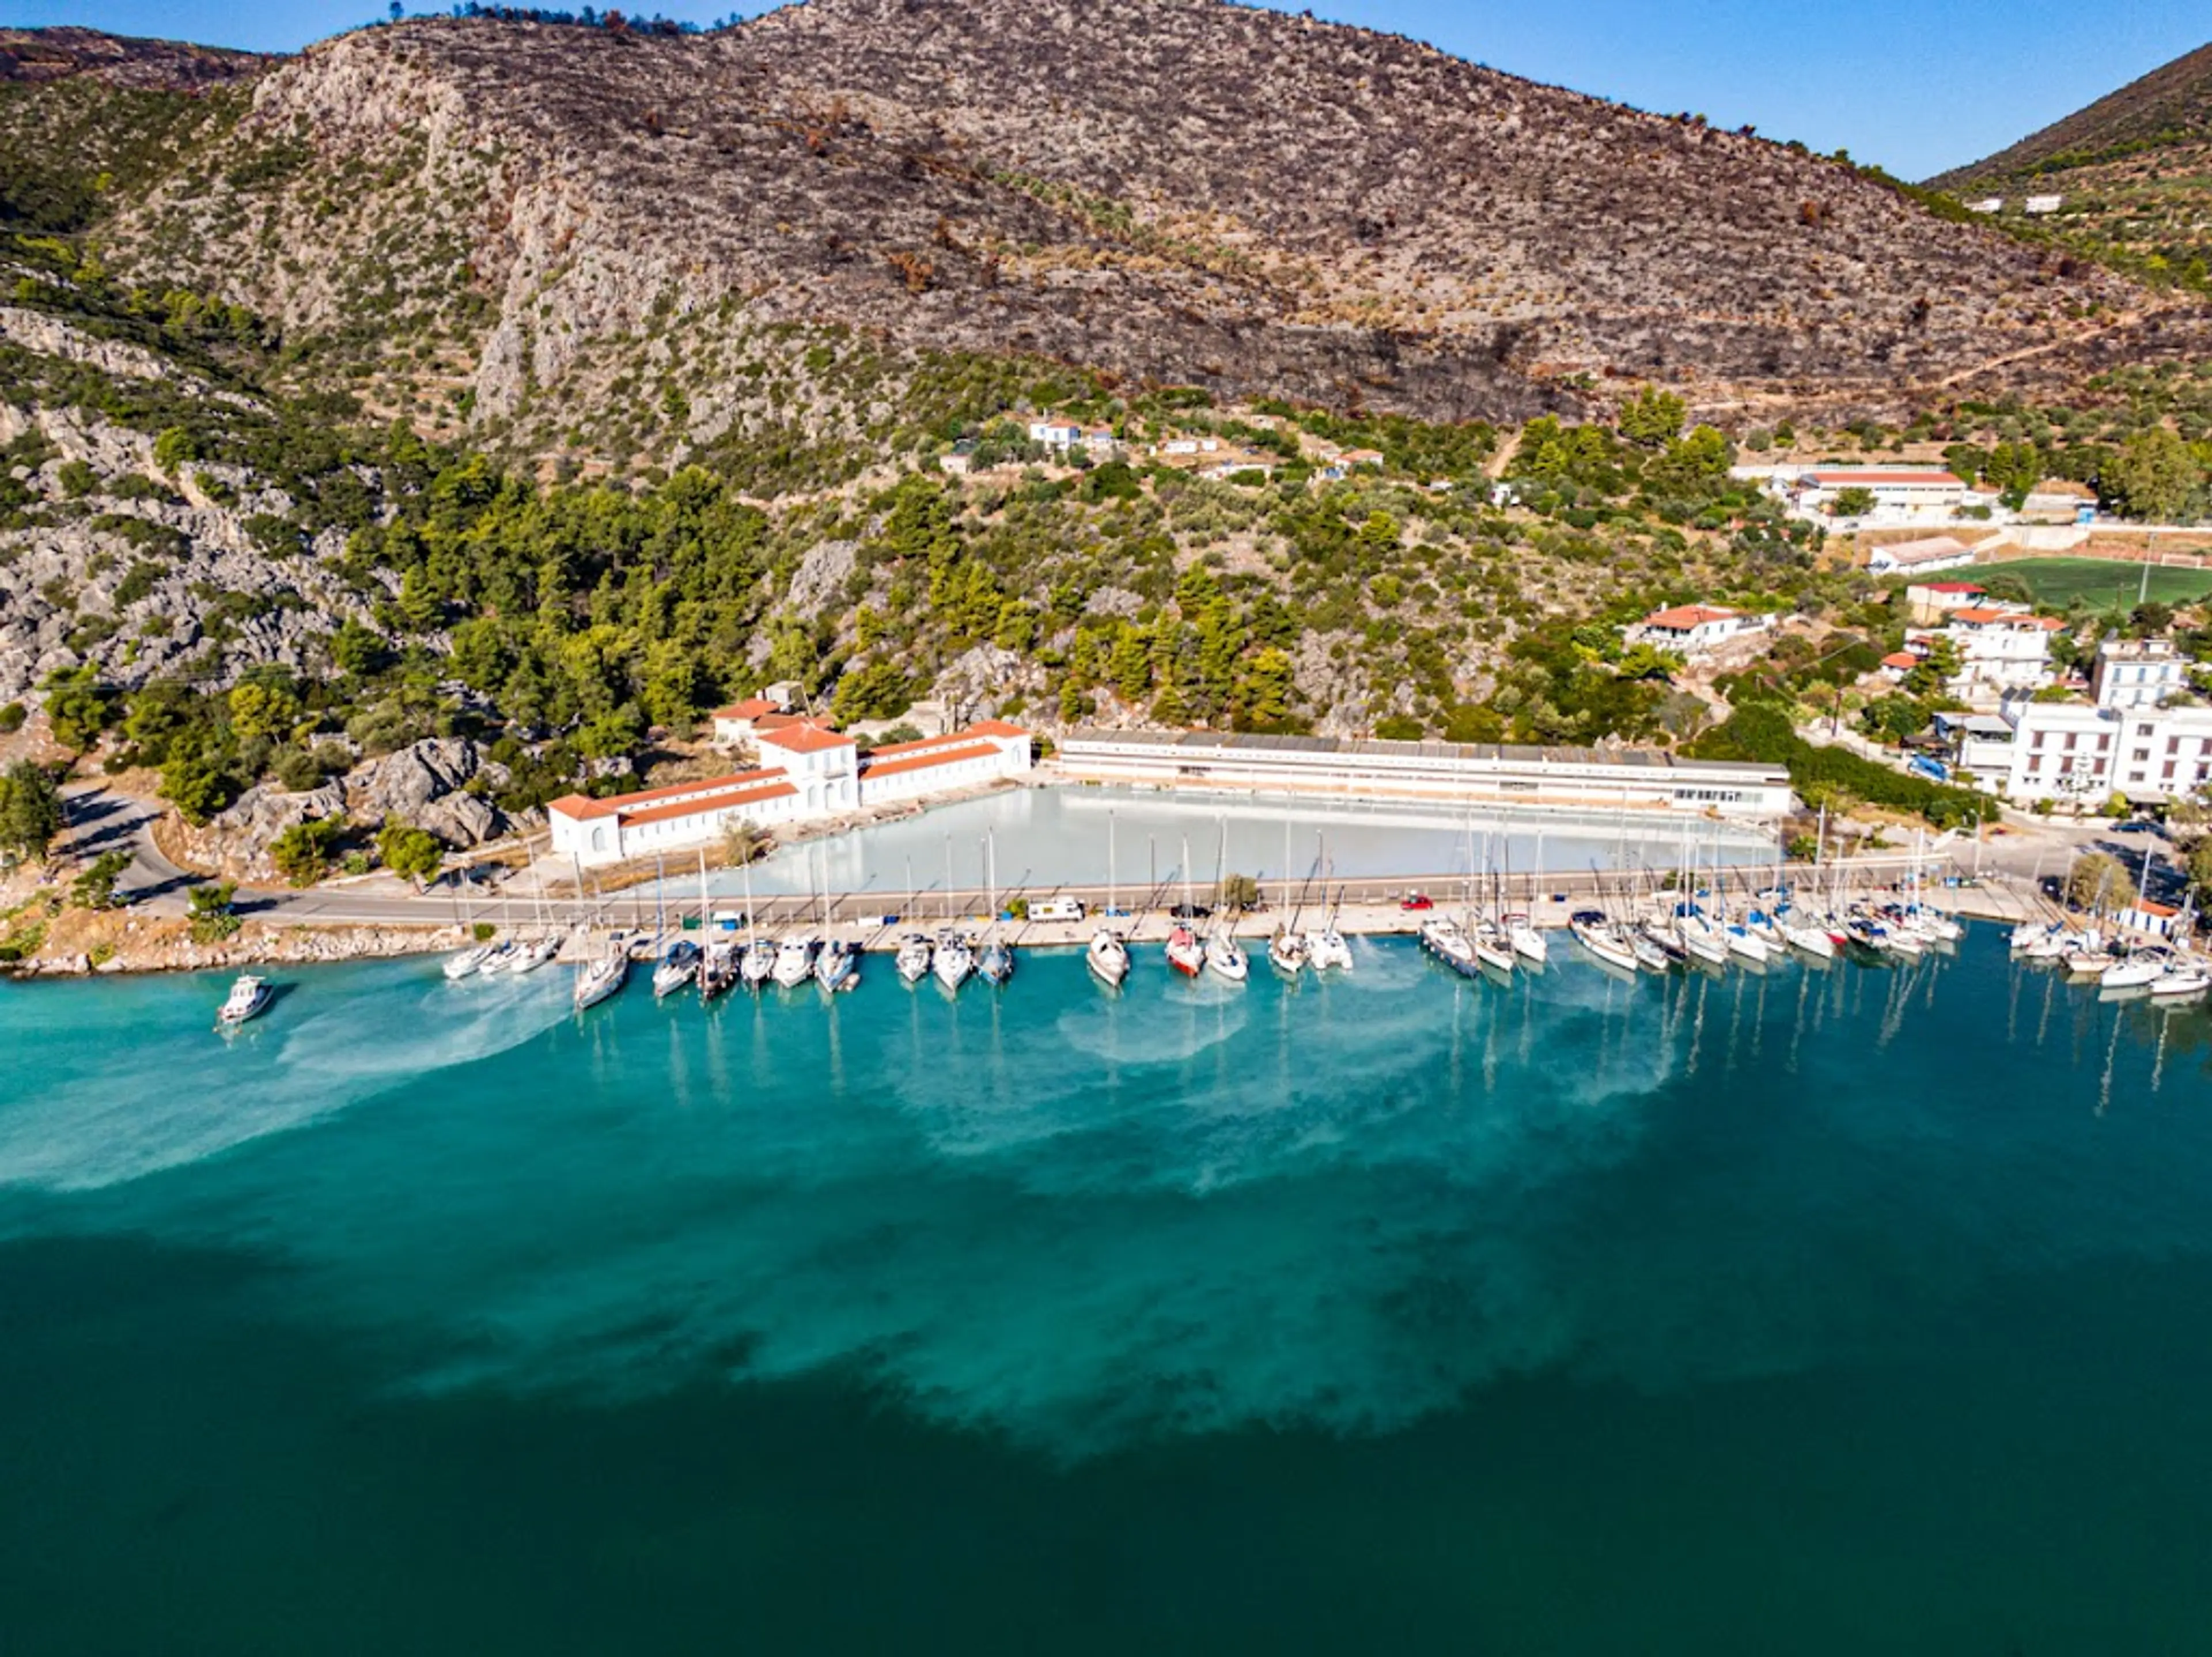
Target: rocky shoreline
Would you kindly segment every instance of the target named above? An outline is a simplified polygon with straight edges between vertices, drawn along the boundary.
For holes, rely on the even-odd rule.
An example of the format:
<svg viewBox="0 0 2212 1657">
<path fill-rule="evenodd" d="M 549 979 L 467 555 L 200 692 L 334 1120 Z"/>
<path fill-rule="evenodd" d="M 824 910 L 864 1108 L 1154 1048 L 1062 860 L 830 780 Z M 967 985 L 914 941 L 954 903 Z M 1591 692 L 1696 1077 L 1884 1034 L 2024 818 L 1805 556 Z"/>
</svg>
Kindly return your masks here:
<svg viewBox="0 0 2212 1657">
<path fill-rule="evenodd" d="M 185 917 L 92 916 L 78 912 L 59 917 L 37 951 L 0 972 L 20 978 L 64 978 L 249 968 L 260 966 L 323 965 L 441 951 L 457 947 L 465 934 L 453 925 L 371 925 L 316 926 L 247 921 L 233 936 L 213 942 L 195 941 Z"/>
</svg>

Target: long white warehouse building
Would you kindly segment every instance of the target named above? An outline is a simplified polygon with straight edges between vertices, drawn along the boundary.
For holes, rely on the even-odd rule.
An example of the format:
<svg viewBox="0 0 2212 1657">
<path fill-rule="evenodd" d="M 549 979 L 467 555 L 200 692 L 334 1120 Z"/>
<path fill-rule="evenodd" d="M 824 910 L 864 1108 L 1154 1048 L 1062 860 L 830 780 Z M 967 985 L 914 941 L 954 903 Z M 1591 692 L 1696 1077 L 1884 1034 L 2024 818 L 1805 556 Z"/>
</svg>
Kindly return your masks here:
<svg viewBox="0 0 2212 1657">
<path fill-rule="evenodd" d="M 1791 794 L 1786 769 L 1761 764 L 1688 758 L 1661 750 L 1609 750 L 1140 729 L 1072 732 L 1059 746 L 1060 767 L 1072 777 L 1097 782 L 1292 792 L 1350 797 L 1404 797 L 1599 809 L 1666 809 L 1771 821 L 1790 810 Z"/>
</svg>

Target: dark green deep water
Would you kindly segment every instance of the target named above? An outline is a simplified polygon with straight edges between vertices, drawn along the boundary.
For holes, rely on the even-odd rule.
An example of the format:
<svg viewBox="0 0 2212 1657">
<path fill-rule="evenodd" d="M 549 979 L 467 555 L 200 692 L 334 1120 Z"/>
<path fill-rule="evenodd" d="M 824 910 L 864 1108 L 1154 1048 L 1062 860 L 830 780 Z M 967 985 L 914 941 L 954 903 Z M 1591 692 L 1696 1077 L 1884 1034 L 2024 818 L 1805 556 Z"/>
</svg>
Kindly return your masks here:
<svg viewBox="0 0 2212 1657">
<path fill-rule="evenodd" d="M 427 963 L 301 972 L 266 1021 L 228 1046 L 206 1033 L 222 984 L 204 979 L 0 989 L 0 1652 L 40 1654 L 595 1653 L 2200 1653 L 2212 1636 L 2212 1020 L 2110 1003 L 2010 965 L 1986 932 L 1951 961 L 1620 984 L 1578 960 L 1506 988 L 1451 983 L 1401 946 L 1367 947 L 1352 982 L 1222 992 L 1170 984 L 1152 952 L 1115 1002 L 1070 957 L 1031 959 L 1003 998 L 904 992 L 879 961 L 856 996 L 655 1008 L 641 989 L 577 1024 L 560 979 L 447 986 Z"/>
</svg>

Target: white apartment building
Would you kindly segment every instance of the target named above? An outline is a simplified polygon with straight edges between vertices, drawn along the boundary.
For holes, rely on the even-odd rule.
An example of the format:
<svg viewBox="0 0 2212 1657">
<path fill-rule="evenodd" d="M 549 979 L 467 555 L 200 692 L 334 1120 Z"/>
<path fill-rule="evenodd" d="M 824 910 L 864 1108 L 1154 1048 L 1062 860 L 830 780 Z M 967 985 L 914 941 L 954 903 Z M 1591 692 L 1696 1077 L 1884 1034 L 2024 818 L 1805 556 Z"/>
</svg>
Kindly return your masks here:
<svg viewBox="0 0 2212 1657">
<path fill-rule="evenodd" d="M 2093 670 L 2092 691 L 2100 706 L 2133 708 L 2159 706 L 2172 695 L 2188 689 L 2190 664 L 2170 638 L 2134 640 L 2109 637 L 2101 641 Z"/>
<path fill-rule="evenodd" d="M 2136 801 L 2187 797 L 2212 781 L 2212 706 L 2167 704 L 2158 698 L 2186 684 L 2186 665 L 2169 641 L 2110 640 L 2100 649 L 2094 679 L 2095 701 L 2040 704 L 2025 698 L 2008 704 L 2004 716 L 2013 727 L 2010 745 L 1970 736 L 1960 759 L 1978 776 L 2002 777 L 2006 793 L 2019 802 L 2051 799 L 2096 807 L 2117 793 Z"/>
<path fill-rule="evenodd" d="M 1949 612 L 1941 630 L 1908 630 L 1907 643 L 1942 637 L 1957 649 L 1961 666 L 1946 687 L 1965 700 L 1994 704 L 2008 695 L 2039 689 L 2054 679 L 2049 652 L 2050 638 L 2065 624 L 2057 618 L 2037 617 L 2019 606 L 1961 606 Z"/>
<path fill-rule="evenodd" d="M 1032 766 L 1030 734 L 1004 721 L 987 720 L 944 736 L 878 748 L 862 759 L 852 738 L 805 720 L 751 731 L 768 766 L 708 780 L 600 799 L 571 795 L 547 807 L 553 851 L 592 867 L 710 844 L 738 822 L 763 826 L 836 817 L 865 807 L 916 798 L 1026 773 Z"/>
</svg>

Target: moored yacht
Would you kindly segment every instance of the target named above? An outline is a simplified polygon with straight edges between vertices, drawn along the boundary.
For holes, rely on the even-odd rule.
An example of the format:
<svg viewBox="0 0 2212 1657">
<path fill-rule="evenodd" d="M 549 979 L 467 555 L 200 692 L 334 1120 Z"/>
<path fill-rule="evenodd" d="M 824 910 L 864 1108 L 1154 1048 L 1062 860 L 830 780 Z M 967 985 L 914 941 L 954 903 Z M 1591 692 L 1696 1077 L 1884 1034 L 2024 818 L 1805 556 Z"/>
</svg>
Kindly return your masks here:
<svg viewBox="0 0 2212 1657">
<path fill-rule="evenodd" d="M 1092 935 L 1085 951 L 1086 964 L 1092 973 L 1109 987 L 1119 988 L 1126 979 L 1130 967 L 1130 959 L 1126 942 L 1119 934 L 1106 927 L 1101 927 Z"/>
<path fill-rule="evenodd" d="M 702 952 L 697 945 L 688 939 L 679 938 L 668 944 L 660 955 L 652 976 L 652 989 L 656 1000 L 663 999 L 694 983 L 697 977 Z"/>
<path fill-rule="evenodd" d="M 922 933 L 910 933 L 902 939 L 895 957 L 895 970 L 901 981 L 911 987 L 930 974 L 933 953 L 929 938 Z"/>
<path fill-rule="evenodd" d="M 585 966 L 577 975 L 574 990 L 574 1010 L 582 1012 L 606 1000 L 624 986 L 630 965 L 627 952 L 611 948 L 607 953 Z"/>
<path fill-rule="evenodd" d="M 1513 953 L 1533 965 L 1541 966 L 1547 963 L 1548 957 L 1548 942 L 1543 932 L 1535 927 L 1528 915 L 1513 912 L 1502 918 L 1507 941 Z"/>
<path fill-rule="evenodd" d="M 994 987 L 1002 986 L 1011 979 L 1015 967 L 1015 954 L 1012 947 L 998 937 L 994 932 L 986 941 L 977 958 L 976 969 L 981 978 Z"/>
<path fill-rule="evenodd" d="M 1203 947 L 1204 966 L 1208 972 L 1230 982 L 1243 983 L 1249 976 L 1249 961 L 1231 931 L 1224 926 L 1209 935 Z"/>
<path fill-rule="evenodd" d="M 776 948 L 772 971 L 773 980 L 780 988 L 793 989 L 805 982 L 813 973 L 817 941 L 811 935 L 794 934 L 781 940 Z"/>
<path fill-rule="evenodd" d="M 733 939 L 716 939 L 704 947 L 697 973 L 702 1002 L 709 1002 L 732 988 L 738 979 L 743 946 Z"/>
<path fill-rule="evenodd" d="M 935 942 L 933 955 L 932 970 L 941 986 L 949 992 L 957 992 L 974 971 L 975 964 L 974 953 L 967 940 L 956 931 L 949 929 L 939 934 Z"/>
<path fill-rule="evenodd" d="M 1188 924 L 1179 922 L 1171 930 L 1164 946 L 1165 959 L 1172 969 L 1188 977 L 1196 978 L 1204 967 L 1206 957 L 1205 947 Z"/>
<path fill-rule="evenodd" d="M 1328 970 L 1350 971 L 1353 965 L 1353 958 L 1346 938 L 1338 929 L 1333 919 L 1317 933 L 1310 935 L 1309 964 L 1316 971 Z"/>
<path fill-rule="evenodd" d="M 813 960 L 813 972 L 817 983 L 825 992 L 835 993 L 851 990 L 859 983 L 860 951 L 843 940 L 831 939 L 821 946 Z"/>
<path fill-rule="evenodd" d="M 1270 939 L 1267 952 L 1270 964 L 1276 971 L 1291 978 L 1297 978 L 1310 963 L 1311 952 L 1304 934 L 1285 927 L 1278 929 Z"/>
<path fill-rule="evenodd" d="M 1480 971 L 1474 941 L 1457 923 L 1443 915 L 1434 915 L 1423 922 L 1419 936 L 1422 948 L 1434 959 L 1461 975 L 1473 977 Z"/>
<path fill-rule="evenodd" d="M 447 958 L 443 966 L 444 976 L 449 981 L 458 981 L 482 972 L 495 956 L 494 946 L 484 944 L 466 948 Z"/>
<path fill-rule="evenodd" d="M 1628 939 L 1598 910 L 1577 911 L 1569 920 L 1570 936 L 1601 964 L 1632 973 L 1638 966 L 1637 954 Z"/>
</svg>

